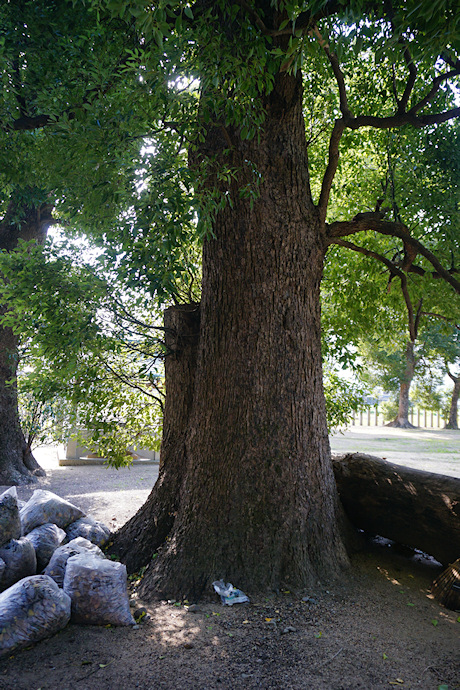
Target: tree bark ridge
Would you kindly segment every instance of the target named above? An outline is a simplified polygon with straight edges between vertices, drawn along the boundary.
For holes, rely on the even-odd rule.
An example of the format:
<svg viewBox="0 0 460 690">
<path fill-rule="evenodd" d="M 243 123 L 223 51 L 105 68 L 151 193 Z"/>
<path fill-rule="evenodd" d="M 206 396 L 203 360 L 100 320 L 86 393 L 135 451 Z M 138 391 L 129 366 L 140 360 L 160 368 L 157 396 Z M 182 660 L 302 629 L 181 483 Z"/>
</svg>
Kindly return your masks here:
<svg viewBox="0 0 460 690">
<path fill-rule="evenodd" d="M 145 504 L 138 511 L 116 534 L 109 552 L 117 554 L 126 565 L 129 572 L 134 572 L 149 563 L 157 550 L 166 540 L 174 523 L 175 517 L 181 500 L 182 488 L 187 472 L 187 465 L 185 445 L 193 396 L 200 317 L 200 309 L 198 304 L 185 304 L 168 308 L 164 313 L 165 343 L 167 350 L 165 361 L 165 377 L 166 395 L 159 477 Z"/>
</svg>

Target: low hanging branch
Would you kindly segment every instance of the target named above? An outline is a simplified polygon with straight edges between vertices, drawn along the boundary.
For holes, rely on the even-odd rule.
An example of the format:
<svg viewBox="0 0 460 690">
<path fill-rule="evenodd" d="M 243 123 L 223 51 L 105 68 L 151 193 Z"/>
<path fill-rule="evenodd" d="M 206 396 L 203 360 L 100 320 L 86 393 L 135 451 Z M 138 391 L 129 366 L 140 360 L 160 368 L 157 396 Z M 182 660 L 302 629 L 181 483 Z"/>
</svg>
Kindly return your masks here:
<svg viewBox="0 0 460 690">
<path fill-rule="evenodd" d="M 338 240 L 334 243 L 374 259 L 384 264 L 390 273 L 390 282 L 392 277 L 396 277 L 400 279 L 401 284 L 401 288 L 406 305 L 408 317 L 409 334 L 412 341 L 415 341 L 417 337 L 420 318 L 422 314 L 422 300 L 420 300 L 415 316 L 411 298 L 409 294 L 407 282 L 407 277 L 405 273 L 391 261 L 384 256 L 372 250 L 370 250 L 345 240 Z"/>
<path fill-rule="evenodd" d="M 368 230 L 372 230 L 378 233 L 399 238 L 403 241 L 404 245 L 412 248 L 410 255 L 410 260 L 404 270 L 422 275 L 428 273 L 421 267 L 413 264 L 413 260 L 417 254 L 424 256 L 436 270 L 430 274 L 434 278 L 442 278 L 453 287 L 456 292 L 460 295 L 460 281 L 455 278 L 453 274 L 458 272 L 455 268 L 445 269 L 435 255 L 431 252 L 419 241 L 411 236 L 408 228 L 404 224 L 381 220 L 381 212 L 371 213 L 358 214 L 352 221 L 340 221 L 329 224 L 326 233 L 328 245 L 337 244 L 365 253 L 362 248 L 351 243 L 345 243 L 340 238 Z M 394 276 L 397 268 L 390 262 Z"/>
</svg>

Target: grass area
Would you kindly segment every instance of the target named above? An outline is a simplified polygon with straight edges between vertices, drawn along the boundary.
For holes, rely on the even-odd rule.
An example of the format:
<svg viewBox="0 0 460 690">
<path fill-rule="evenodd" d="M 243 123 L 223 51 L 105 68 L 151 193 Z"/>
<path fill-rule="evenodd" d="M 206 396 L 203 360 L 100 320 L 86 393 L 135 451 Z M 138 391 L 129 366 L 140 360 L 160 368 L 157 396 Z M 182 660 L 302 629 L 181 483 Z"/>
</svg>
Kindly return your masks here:
<svg viewBox="0 0 460 690">
<path fill-rule="evenodd" d="M 453 476 L 460 478 L 460 431 L 440 429 L 396 429 L 382 426 L 378 427 L 355 426 L 341 433 L 336 433 L 331 436 L 330 440 L 333 453 L 339 453 L 360 452 L 384 458 L 393 463 Z"/>
</svg>

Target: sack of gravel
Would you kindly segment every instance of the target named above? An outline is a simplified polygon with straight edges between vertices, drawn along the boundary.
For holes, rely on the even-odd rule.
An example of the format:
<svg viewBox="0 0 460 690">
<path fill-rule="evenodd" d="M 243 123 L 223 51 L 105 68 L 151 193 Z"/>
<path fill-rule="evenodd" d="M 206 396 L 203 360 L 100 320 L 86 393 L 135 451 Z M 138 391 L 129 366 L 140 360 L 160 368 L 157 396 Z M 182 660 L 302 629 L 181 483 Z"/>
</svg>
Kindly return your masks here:
<svg viewBox="0 0 460 690">
<path fill-rule="evenodd" d="M 83 537 L 77 537 L 66 544 L 59 546 L 54 552 L 49 562 L 44 571 L 44 573 L 52 578 L 57 583 L 59 587 L 63 587 L 65 571 L 68 559 L 72 556 L 84 553 L 89 553 L 98 558 L 105 559 L 104 553 L 99 547 Z"/>
<path fill-rule="evenodd" d="M 0 558 L 5 562 L 5 568 L 0 583 L 0 590 L 1 592 L 20 580 L 28 576 L 35 575 L 37 566 L 36 555 L 34 547 L 30 541 L 23 537 L 19 539 L 12 539 L 6 544 L 0 547 Z"/>
<path fill-rule="evenodd" d="M 20 516 L 22 527 L 22 534 L 26 535 L 36 527 L 45 524 L 52 523 L 63 529 L 85 515 L 83 511 L 64 499 L 49 491 L 41 489 L 37 489 L 33 493 L 31 497 L 24 507 L 20 511 Z"/>
<path fill-rule="evenodd" d="M 65 574 L 63 589 L 71 597 L 71 620 L 76 623 L 99 625 L 105 625 L 109 624 L 117 626 L 134 625 L 135 621 L 130 611 L 127 587 L 127 579 L 126 566 L 118 562 L 98 558 L 91 554 L 80 554 L 68 558 Z"/>
<path fill-rule="evenodd" d="M 24 538 L 30 541 L 35 549 L 37 562 L 37 573 L 42 572 L 49 562 L 54 552 L 60 545 L 66 537 L 66 532 L 62 529 L 53 523 L 48 523 L 35 528 L 24 537 Z"/>
<path fill-rule="evenodd" d="M 30 645 L 57 632 L 66 626 L 69 621 L 71 605 L 69 596 L 63 592 L 52 579 L 44 575 L 37 575 L 24 578 L 0 594 L 0 657 L 7 655 L 19 648 Z"/>
<path fill-rule="evenodd" d="M 21 535 L 21 525 L 16 487 L 12 486 L 0 495 L 0 546 L 8 542 L 12 539 L 18 539 Z"/>
<path fill-rule="evenodd" d="M 72 540 L 78 537 L 82 537 L 86 539 L 100 547 L 104 546 L 110 538 L 111 534 L 110 528 L 106 525 L 90 516 L 85 516 L 74 522 L 67 527 L 65 531 L 69 540 Z"/>
</svg>

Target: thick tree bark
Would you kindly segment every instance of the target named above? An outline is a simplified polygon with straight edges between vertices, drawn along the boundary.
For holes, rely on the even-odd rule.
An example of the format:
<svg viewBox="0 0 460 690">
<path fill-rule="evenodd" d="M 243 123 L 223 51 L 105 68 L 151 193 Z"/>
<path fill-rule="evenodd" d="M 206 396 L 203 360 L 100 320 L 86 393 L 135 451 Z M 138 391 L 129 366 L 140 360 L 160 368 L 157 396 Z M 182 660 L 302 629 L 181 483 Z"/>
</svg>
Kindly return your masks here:
<svg viewBox="0 0 460 690">
<path fill-rule="evenodd" d="M 242 141 L 233 129 L 214 128 L 209 132 L 200 154 L 221 156 L 232 141 L 232 164 L 240 172 L 228 191 L 232 202 L 218 213 L 213 229 L 215 237 L 204 242 L 200 336 L 194 394 L 185 449 L 187 470 L 174 526 L 159 556 L 147 569 L 140 588 L 142 596 L 198 597 L 217 578 L 224 578 L 250 591 L 276 589 L 284 583 L 300 587 L 335 577 L 348 562 L 340 534 L 341 513 L 331 465 L 322 382 L 319 293 L 325 249 L 325 229 L 311 200 L 302 109 L 301 78 L 284 73 L 277 76 L 275 88 L 266 103 L 266 119 L 258 141 Z M 252 203 L 239 192 L 250 180 L 248 160 L 257 167 L 260 197 Z"/>
<path fill-rule="evenodd" d="M 164 314 L 165 340 L 167 351 L 165 362 L 165 377 L 166 395 L 159 477 L 147 501 L 139 510 L 118 532 L 110 551 L 117 554 L 123 561 L 130 572 L 134 572 L 151 561 L 152 556 L 164 542 L 172 528 L 181 497 L 181 491 L 187 471 L 185 443 L 193 397 L 200 318 L 199 304 L 171 306 Z"/>
<path fill-rule="evenodd" d="M 0 327 L 0 484 L 13 485 L 36 482 L 38 477 L 46 475 L 44 470 L 39 466 L 25 440 L 19 421 L 16 376 L 18 361 L 18 339 L 9 327 Z M 45 239 L 48 226 L 52 223 L 51 208 L 47 203 L 37 207 L 18 207 L 17 203 L 12 200 L 0 225 L 0 250 L 11 251 L 17 246 L 19 239 L 36 241 L 42 243 Z M 19 215 L 20 221 L 15 220 Z"/>
<path fill-rule="evenodd" d="M 449 412 L 449 417 L 447 422 L 445 428 L 450 429 L 458 430 L 458 403 L 460 392 L 460 376 L 455 376 L 450 372 L 448 372 L 450 377 L 454 381 L 454 386 L 452 394 Z"/>
<path fill-rule="evenodd" d="M 411 386 L 415 371 L 415 363 L 414 342 L 410 340 L 406 343 L 405 359 L 405 370 L 400 385 L 398 413 L 395 419 L 390 422 L 387 426 L 401 428 L 416 428 L 409 422 L 409 415 L 410 399 L 409 395 Z"/>
<path fill-rule="evenodd" d="M 460 479 L 400 466 L 372 456 L 357 453 L 333 457 L 334 472 L 341 500 L 347 515 L 355 526 L 372 534 L 376 534 L 428 553 L 445 565 L 458 558 L 460 554 Z"/>
<path fill-rule="evenodd" d="M 18 357 L 17 338 L 10 328 L 0 328 L 0 476 L 0 485 L 22 484 L 37 481 L 37 477 L 45 474 L 33 457 L 25 441 L 19 422 L 16 380 L 16 371 L 18 363 Z"/>
</svg>

